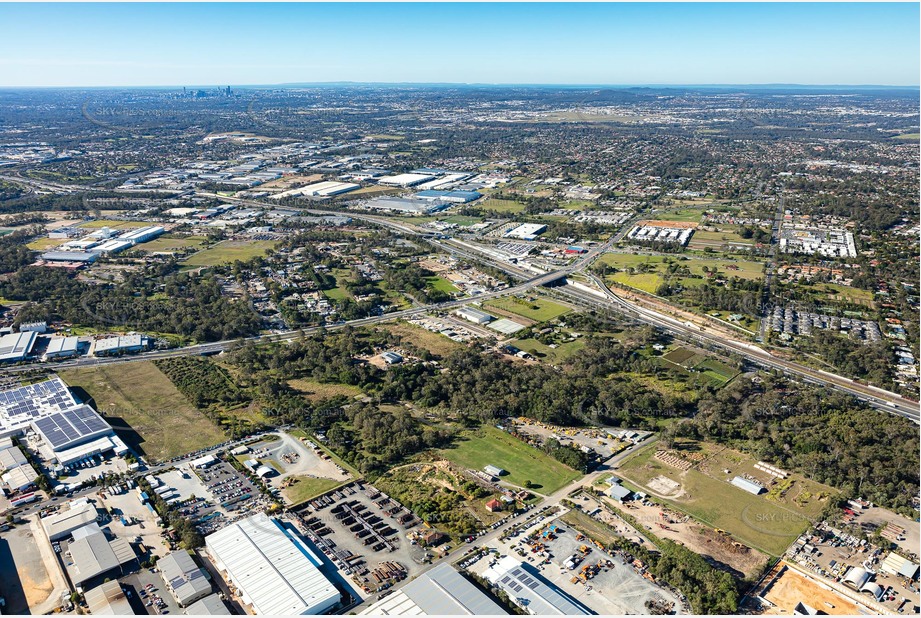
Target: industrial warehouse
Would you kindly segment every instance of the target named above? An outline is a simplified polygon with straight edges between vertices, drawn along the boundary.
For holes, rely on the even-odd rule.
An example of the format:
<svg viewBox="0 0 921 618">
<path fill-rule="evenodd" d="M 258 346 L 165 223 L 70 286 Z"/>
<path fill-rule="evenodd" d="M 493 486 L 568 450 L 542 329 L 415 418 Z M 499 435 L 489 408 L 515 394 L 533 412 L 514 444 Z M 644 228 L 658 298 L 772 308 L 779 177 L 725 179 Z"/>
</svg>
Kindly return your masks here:
<svg viewBox="0 0 921 618">
<path fill-rule="evenodd" d="M 411 582 L 394 594 L 377 602 L 360 613 L 363 615 L 506 615 L 505 611 L 448 564 L 442 563 Z"/>
<path fill-rule="evenodd" d="M 321 561 L 306 545 L 275 519 L 261 513 L 234 523 L 206 537 L 206 548 L 215 565 L 225 576 L 226 580 L 238 589 L 243 602 L 251 606 L 256 614 L 314 615 L 324 613 L 340 601 L 340 593 L 319 569 Z"/>
</svg>

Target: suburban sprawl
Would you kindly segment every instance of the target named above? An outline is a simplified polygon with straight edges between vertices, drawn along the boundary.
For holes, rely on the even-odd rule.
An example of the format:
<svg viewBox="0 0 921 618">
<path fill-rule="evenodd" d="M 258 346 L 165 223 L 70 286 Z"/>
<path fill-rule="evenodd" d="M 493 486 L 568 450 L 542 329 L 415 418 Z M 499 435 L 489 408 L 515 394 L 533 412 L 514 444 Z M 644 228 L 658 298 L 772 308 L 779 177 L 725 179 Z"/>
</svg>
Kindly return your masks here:
<svg viewBox="0 0 921 618">
<path fill-rule="evenodd" d="M 917 89 L 476 87 L 339 85 L 274 87 L 0 90 L 0 614 L 438 614 L 919 614 L 919 165 Z"/>
</svg>

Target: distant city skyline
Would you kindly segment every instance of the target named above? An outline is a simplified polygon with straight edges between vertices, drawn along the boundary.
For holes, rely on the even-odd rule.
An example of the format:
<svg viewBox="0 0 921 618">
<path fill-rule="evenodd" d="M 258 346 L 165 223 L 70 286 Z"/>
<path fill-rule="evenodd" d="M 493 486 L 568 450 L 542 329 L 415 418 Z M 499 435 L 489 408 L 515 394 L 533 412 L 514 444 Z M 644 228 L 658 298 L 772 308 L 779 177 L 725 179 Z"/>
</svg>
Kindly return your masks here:
<svg viewBox="0 0 921 618">
<path fill-rule="evenodd" d="M 840 85 L 918 86 L 920 6 L 916 3 L 640 3 L 636 4 L 476 3 L 263 4 L 241 3 L 85 3 L 39 4 L 0 4 L 0 19 L 7 26 L 0 41 L 0 87 L 93 87 L 230 85 L 234 86 L 345 82 L 368 83 L 606 85 Z"/>
</svg>

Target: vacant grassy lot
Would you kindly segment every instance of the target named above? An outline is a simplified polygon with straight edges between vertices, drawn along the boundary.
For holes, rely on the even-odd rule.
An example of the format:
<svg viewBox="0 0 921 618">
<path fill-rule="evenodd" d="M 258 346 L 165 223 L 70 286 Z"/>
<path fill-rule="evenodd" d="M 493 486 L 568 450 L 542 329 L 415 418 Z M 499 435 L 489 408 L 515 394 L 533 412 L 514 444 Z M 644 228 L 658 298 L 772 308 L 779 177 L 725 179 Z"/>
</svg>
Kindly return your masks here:
<svg viewBox="0 0 921 618">
<path fill-rule="evenodd" d="M 606 524 L 578 510 L 571 510 L 559 518 L 574 528 L 585 534 L 590 538 L 606 545 L 607 546 L 616 543 L 621 537 L 616 531 Z"/>
<path fill-rule="evenodd" d="M 439 276 L 426 277 L 427 284 L 434 289 L 448 294 L 452 294 L 459 291 L 451 282 L 444 278 Z"/>
<path fill-rule="evenodd" d="M 490 198 L 477 203 L 477 207 L 489 211 L 515 213 L 519 213 L 523 211 L 526 206 L 522 203 L 512 200 Z"/>
<path fill-rule="evenodd" d="M 209 248 L 196 253 L 188 257 L 182 264 L 191 267 L 204 267 L 231 263 L 238 260 L 245 261 L 257 256 L 264 255 L 267 250 L 273 248 L 277 244 L 273 241 L 232 241 L 228 240 L 219 243 Z"/>
<path fill-rule="evenodd" d="M 584 339 L 580 338 L 573 341 L 560 344 L 555 348 L 551 348 L 535 339 L 521 339 L 512 340 L 510 344 L 520 349 L 533 354 L 536 352 L 536 356 L 554 363 L 560 363 L 571 357 L 584 347 L 585 343 Z"/>
<path fill-rule="evenodd" d="M 485 426 L 477 430 L 462 433 L 458 438 L 454 447 L 437 451 L 439 455 L 466 469 L 482 470 L 484 466 L 492 464 L 509 472 L 501 479 L 523 488 L 529 479 L 534 485 L 534 490 L 546 495 L 550 494 L 583 475 L 552 458 L 548 455 L 492 426 Z"/>
<path fill-rule="evenodd" d="M 757 496 L 731 485 L 728 481 L 739 473 L 752 474 L 754 460 L 749 456 L 710 444 L 686 441 L 679 452 L 703 454 L 702 462 L 685 472 L 658 460 L 653 457 L 658 444 L 641 450 L 620 465 L 618 474 L 624 478 L 628 486 L 652 494 L 654 498 L 688 514 L 710 527 L 725 530 L 742 542 L 771 555 L 778 556 L 810 525 L 810 517 L 814 517 L 824 506 L 834 490 L 796 475 L 791 477 L 799 488 L 798 493 L 781 496 L 775 500 L 768 493 Z M 680 484 L 680 493 L 669 497 L 658 496 L 649 486 L 649 481 L 661 476 Z"/>
<path fill-rule="evenodd" d="M 174 237 L 162 236 L 158 238 L 142 244 L 138 245 L 138 249 L 147 252 L 169 252 L 167 253 L 179 252 L 200 247 L 206 240 L 205 238 L 196 236 L 180 237 Z"/>
<path fill-rule="evenodd" d="M 226 438 L 216 425 L 190 403 L 164 374 L 150 362 L 132 362 L 89 368 L 78 368 L 61 371 L 60 376 L 70 386 L 76 388 L 79 395 L 92 397 L 96 408 L 113 426 L 127 444 L 152 460 L 163 460 L 221 442 Z"/>
<path fill-rule="evenodd" d="M 379 330 L 387 331 L 400 337 L 402 341 L 410 343 L 418 348 L 427 350 L 433 354 L 443 357 L 460 348 L 460 344 L 440 334 L 423 329 L 406 322 L 397 322 L 376 327 Z"/>
<path fill-rule="evenodd" d="M 763 262 L 748 260 L 707 259 L 691 257 L 683 258 L 649 255 L 641 255 L 614 253 L 606 253 L 598 259 L 620 270 L 625 270 L 631 267 L 636 269 L 643 263 L 650 272 L 661 273 L 665 272 L 667 265 L 664 259 L 669 259 L 674 263 L 688 268 L 692 275 L 705 276 L 704 267 L 711 271 L 715 271 L 726 277 L 736 277 L 752 280 L 760 280 L 763 276 Z"/>
<path fill-rule="evenodd" d="M 729 243 L 737 245 L 753 245 L 754 241 L 750 239 L 745 239 L 735 232 L 725 231 L 698 231 L 694 232 L 688 244 L 688 249 L 703 250 L 709 247 L 714 249 L 718 249 Z"/>
<path fill-rule="evenodd" d="M 484 302 L 484 308 L 493 307 L 507 311 L 526 318 L 540 322 L 547 321 L 570 312 L 569 308 L 544 298 L 536 297 L 523 298 L 519 297 L 504 297 Z"/>
<path fill-rule="evenodd" d="M 78 224 L 79 228 L 94 228 L 94 229 L 106 227 L 113 229 L 132 229 L 146 227 L 151 224 L 144 222 L 99 219 Z"/>
<path fill-rule="evenodd" d="M 305 398 L 311 401 L 317 401 L 331 398 L 339 395 L 352 398 L 362 393 L 358 387 L 350 385 L 322 383 L 307 379 L 293 379 L 288 381 L 288 385 L 303 394 Z"/>
<path fill-rule="evenodd" d="M 30 249 L 37 251 L 46 251 L 58 246 L 66 242 L 66 239 L 53 239 L 45 237 L 41 237 L 30 242 L 25 245 Z"/>
<path fill-rule="evenodd" d="M 344 482 L 326 478 L 320 478 L 305 476 L 294 476 L 292 484 L 283 490 L 286 498 L 292 505 L 302 503 L 328 491 Z"/>
<path fill-rule="evenodd" d="M 655 220 L 668 221 L 695 222 L 699 222 L 704 209 L 700 208 L 678 208 L 678 209 L 658 211 L 650 218 Z"/>
</svg>

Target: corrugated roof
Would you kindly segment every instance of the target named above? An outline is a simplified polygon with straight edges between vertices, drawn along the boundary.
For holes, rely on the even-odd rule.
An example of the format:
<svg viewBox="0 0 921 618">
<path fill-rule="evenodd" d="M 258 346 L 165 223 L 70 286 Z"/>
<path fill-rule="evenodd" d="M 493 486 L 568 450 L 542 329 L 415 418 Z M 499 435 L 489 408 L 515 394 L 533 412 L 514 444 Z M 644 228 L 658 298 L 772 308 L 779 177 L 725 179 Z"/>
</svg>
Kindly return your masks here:
<svg viewBox="0 0 921 618">
<path fill-rule="evenodd" d="M 548 582 L 531 567 L 510 556 L 506 556 L 486 572 L 487 579 L 494 582 L 507 593 L 512 600 L 520 600 L 519 605 L 525 605 L 531 615 L 588 615 L 592 612 Z"/>
<path fill-rule="evenodd" d="M 212 591 L 211 585 L 204 571 L 196 565 L 194 561 L 186 551 L 174 551 L 165 556 L 156 563 L 164 580 L 172 591 L 178 602 L 184 606 L 198 599 Z"/>
<path fill-rule="evenodd" d="M 361 613 L 367 615 L 503 615 L 507 613 L 454 569 L 450 564 L 442 563 L 418 577 L 396 593 L 372 605 Z"/>
<path fill-rule="evenodd" d="M 113 580 L 104 583 L 86 592 L 84 596 L 86 602 L 90 610 L 93 615 L 133 615 L 134 612 L 120 584 L 117 580 Z"/>
<path fill-rule="evenodd" d="M 189 606 L 184 612 L 188 615 L 230 615 L 230 611 L 216 593 L 203 598 Z"/>
<path fill-rule="evenodd" d="M 306 546 L 274 519 L 261 513 L 235 523 L 207 537 L 206 546 L 232 581 L 249 600 L 258 614 L 293 614 L 318 613 L 339 602 L 339 592 L 317 567 L 322 562 Z"/>
</svg>

